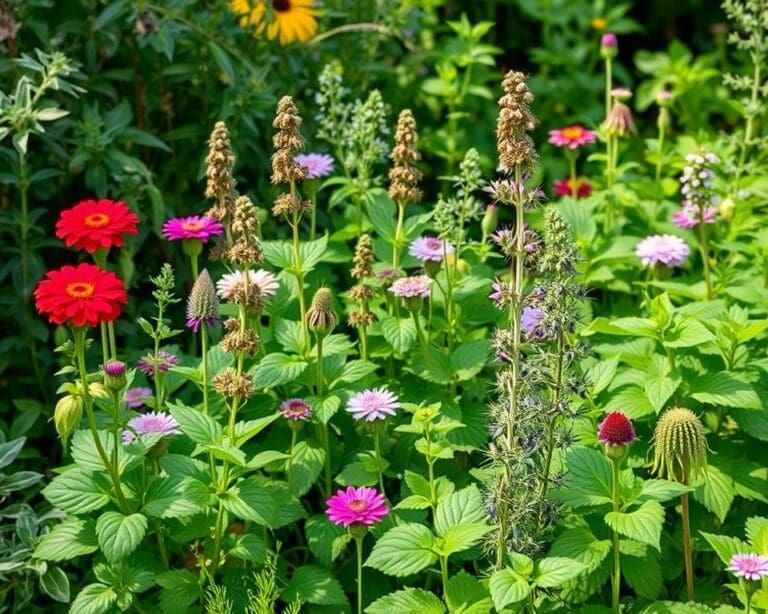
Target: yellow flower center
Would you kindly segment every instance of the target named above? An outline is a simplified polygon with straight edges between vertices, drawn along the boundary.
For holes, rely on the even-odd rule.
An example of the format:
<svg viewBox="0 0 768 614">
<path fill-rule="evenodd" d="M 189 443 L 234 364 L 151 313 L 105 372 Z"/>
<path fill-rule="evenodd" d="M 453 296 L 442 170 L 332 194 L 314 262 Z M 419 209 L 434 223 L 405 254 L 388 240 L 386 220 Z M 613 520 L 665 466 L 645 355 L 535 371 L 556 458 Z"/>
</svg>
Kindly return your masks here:
<svg viewBox="0 0 768 614">
<path fill-rule="evenodd" d="M 601 17 L 597 17 L 591 20 L 591 26 L 595 29 L 599 31 L 604 30 L 607 26 L 607 20 Z"/>
<path fill-rule="evenodd" d="M 290 0 L 273 0 L 272 3 L 274 10 L 278 12 L 287 12 L 291 10 L 291 4 Z"/>
<path fill-rule="evenodd" d="M 185 231 L 196 232 L 202 229 L 204 225 L 200 222 L 194 221 L 182 222 L 182 227 Z"/>
<path fill-rule="evenodd" d="M 354 512 L 359 512 L 363 511 L 366 507 L 365 501 L 361 500 L 354 500 L 348 503 L 348 509 Z"/>
<path fill-rule="evenodd" d="M 583 136 L 584 130 L 581 126 L 571 126 L 569 127 L 563 128 L 562 133 L 563 137 L 568 140 L 575 140 L 580 138 Z"/>
<path fill-rule="evenodd" d="M 94 284 L 83 282 L 74 282 L 67 285 L 66 292 L 70 297 L 79 299 L 88 298 L 94 293 Z"/>
<path fill-rule="evenodd" d="M 109 224 L 110 220 L 109 216 L 103 213 L 96 213 L 88 215 L 84 218 L 84 222 L 87 227 L 92 228 L 101 228 Z"/>
</svg>

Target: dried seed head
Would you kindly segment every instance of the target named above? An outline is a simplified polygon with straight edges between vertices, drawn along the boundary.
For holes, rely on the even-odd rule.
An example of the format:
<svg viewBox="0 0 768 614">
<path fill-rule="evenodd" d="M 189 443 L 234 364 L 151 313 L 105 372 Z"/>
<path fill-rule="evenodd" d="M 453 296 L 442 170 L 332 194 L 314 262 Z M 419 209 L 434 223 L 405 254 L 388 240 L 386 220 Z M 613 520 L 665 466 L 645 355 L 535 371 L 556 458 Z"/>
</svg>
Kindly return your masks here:
<svg viewBox="0 0 768 614">
<path fill-rule="evenodd" d="M 394 201 L 401 202 L 417 202 L 421 200 L 422 194 L 418 184 L 422 177 L 422 173 L 412 165 L 420 159 L 420 155 L 416 147 L 419 138 L 416 129 L 416 123 L 412 113 L 409 109 L 403 109 L 399 116 L 395 136 L 395 146 L 390 156 L 395 164 L 389 173 L 390 183 L 389 194 Z"/>
<path fill-rule="evenodd" d="M 501 84 L 505 93 L 498 101 L 500 109 L 497 121 L 497 147 L 501 169 L 509 171 L 518 164 L 524 167 L 534 166 L 538 158 L 531 139 L 528 133 L 535 129 L 537 121 L 530 110 L 530 105 L 533 101 L 533 94 L 528 89 L 523 72 L 509 71 Z"/>
<path fill-rule="evenodd" d="M 333 308 L 333 298 L 331 292 L 328 288 L 322 287 L 317 290 L 313 297 L 311 305 L 306 315 L 307 324 L 310 330 L 318 335 L 323 336 L 329 333 L 336 325 L 338 321 L 338 317 Z"/>
<path fill-rule="evenodd" d="M 284 96 L 278 103 L 276 116 L 273 122 L 273 127 L 277 129 L 273 139 L 275 152 L 272 158 L 272 174 L 271 181 L 276 184 L 300 181 L 306 178 L 306 170 L 294 160 L 294 154 L 302 149 L 304 145 L 304 140 L 300 133 L 300 128 L 302 120 L 291 96 Z"/>
<path fill-rule="evenodd" d="M 623 136 L 628 132 L 634 132 L 634 122 L 632 113 L 630 108 L 622 102 L 615 102 L 611 108 L 608 116 L 605 121 L 605 125 L 610 133 L 619 136 Z"/>
<path fill-rule="evenodd" d="M 224 122 L 218 121 L 215 125 L 208 142 L 209 152 L 206 158 L 206 170 L 207 184 L 205 192 L 205 197 L 217 199 L 221 201 L 231 196 L 235 192 L 236 182 L 233 176 L 234 156 L 232 152 L 228 131 Z"/>
<path fill-rule="evenodd" d="M 351 288 L 349 295 L 352 300 L 359 301 L 370 301 L 375 295 L 374 290 L 370 287 L 363 284 L 359 284 Z"/>
<path fill-rule="evenodd" d="M 196 333 L 202 323 L 210 328 L 218 325 L 220 319 L 219 314 L 219 305 L 214 285 L 207 270 L 203 268 L 194 284 L 188 299 L 187 308 L 187 327 L 193 329 Z"/>
<path fill-rule="evenodd" d="M 312 202 L 309 200 L 303 200 L 297 195 L 289 193 L 283 193 L 276 198 L 272 210 L 273 216 L 278 217 L 284 216 L 291 217 L 295 214 L 300 215 L 304 213 L 308 213 L 312 211 Z"/>
<path fill-rule="evenodd" d="M 690 409 L 680 408 L 671 408 L 660 417 L 655 429 L 652 443 L 654 448 L 654 459 L 651 471 L 661 477 L 685 483 L 689 483 L 692 478 L 706 467 L 708 447 L 703 425 L 699 418 Z"/>
<path fill-rule="evenodd" d="M 243 353 L 252 357 L 255 356 L 260 346 L 260 340 L 258 334 L 252 329 L 248 329 L 240 330 L 238 319 L 230 318 L 225 323 L 225 327 L 228 332 L 223 337 L 220 343 L 222 350 L 229 353 Z"/>
<path fill-rule="evenodd" d="M 350 313 L 348 317 L 348 324 L 352 327 L 369 327 L 374 321 L 374 315 L 370 312 L 359 310 L 355 310 Z"/>
<path fill-rule="evenodd" d="M 373 276 L 372 264 L 374 259 L 373 248 L 371 237 L 367 234 L 363 234 L 359 238 L 355 249 L 355 253 L 353 261 L 354 266 L 351 272 L 351 276 L 358 280 Z"/>
<path fill-rule="evenodd" d="M 253 378 L 249 373 L 242 373 L 238 375 L 234 369 L 228 368 L 218 373 L 212 380 L 214 388 L 220 395 L 226 398 L 238 397 L 240 399 L 249 399 L 255 392 Z"/>
</svg>

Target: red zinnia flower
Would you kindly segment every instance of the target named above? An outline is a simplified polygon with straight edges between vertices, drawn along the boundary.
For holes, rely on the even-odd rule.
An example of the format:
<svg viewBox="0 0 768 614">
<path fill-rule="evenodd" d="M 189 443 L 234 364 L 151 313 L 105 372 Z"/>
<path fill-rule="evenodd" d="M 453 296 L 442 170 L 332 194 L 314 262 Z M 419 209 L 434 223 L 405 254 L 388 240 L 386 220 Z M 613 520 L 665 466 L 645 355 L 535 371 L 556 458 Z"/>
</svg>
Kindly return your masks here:
<svg viewBox="0 0 768 614">
<path fill-rule="evenodd" d="M 598 437 L 598 441 L 609 446 L 626 446 L 636 441 L 637 439 L 632 423 L 624 413 L 620 412 L 612 412 L 606 416 L 604 420 L 599 426 Z"/>
<path fill-rule="evenodd" d="M 43 314 L 47 314 L 50 322 L 58 325 L 69 323 L 77 327 L 88 326 L 92 327 L 104 322 L 111 322 L 121 314 L 121 306 L 127 302 L 127 294 L 123 283 L 114 273 L 101 270 L 97 265 L 83 263 L 76 266 L 66 265 L 60 269 L 48 272 L 45 278 L 38 285 L 34 293 L 37 310 Z"/>
<path fill-rule="evenodd" d="M 572 183 L 570 177 L 562 179 L 557 179 L 553 181 L 553 190 L 556 197 L 572 196 Z M 578 177 L 576 180 L 576 185 L 577 197 L 581 198 L 589 196 L 593 190 L 592 186 L 586 178 Z"/>
<path fill-rule="evenodd" d="M 94 200 L 90 199 L 81 201 L 69 209 L 62 211 L 56 226 L 56 236 L 64 241 L 67 246 L 85 250 L 91 254 L 100 248 L 123 247 L 125 234 L 138 234 L 138 217 L 121 201 L 115 201 L 107 199 Z"/>
</svg>

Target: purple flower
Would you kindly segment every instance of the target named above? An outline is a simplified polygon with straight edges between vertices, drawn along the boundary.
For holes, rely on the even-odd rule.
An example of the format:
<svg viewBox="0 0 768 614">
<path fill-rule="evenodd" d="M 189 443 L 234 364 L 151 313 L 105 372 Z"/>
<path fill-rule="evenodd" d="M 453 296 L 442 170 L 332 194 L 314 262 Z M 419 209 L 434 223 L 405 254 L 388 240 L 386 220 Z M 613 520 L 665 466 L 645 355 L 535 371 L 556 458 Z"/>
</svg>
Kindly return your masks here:
<svg viewBox="0 0 768 614">
<path fill-rule="evenodd" d="M 205 243 L 213 236 L 221 235 L 224 231 L 223 226 L 218 222 L 212 218 L 207 216 L 190 216 L 186 217 L 169 219 L 163 226 L 163 234 L 170 240 L 182 240 L 195 239 Z"/>
<path fill-rule="evenodd" d="M 119 377 L 124 375 L 126 370 L 126 366 L 123 362 L 115 360 L 108 360 L 102 367 L 104 374 L 111 377 Z"/>
<path fill-rule="evenodd" d="M 527 306 L 523 308 L 520 321 L 522 329 L 529 337 L 542 339 L 546 336 L 545 332 L 541 327 L 541 323 L 545 316 L 545 314 L 541 309 Z"/>
<path fill-rule="evenodd" d="M 616 35 L 613 33 L 607 32 L 602 35 L 601 40 L 601 47 L 606 48 L 613 48 L 617 47 L 618 43 Z"/>
<path fill-rule="evenodd" d="M 146 401 L 152 397 L 153 393 L 151 389 L 142 387 L 136 387 L 126 390 L 124 396 L 124 402 L 129 408 L 136 409 L 140 408 L 145 405 Z"/>
<path fill-rule="evenodd" d="M 128 427 L 122 434 L 123 443 L 127 445 L 135 441 L 136 435 L 143 435 L 153 433 L 160 433 L 164 436 L 169 436 L 181 434 L 180 425 L 174 417 L 162 412 L 152 412 L 132 418 L 128 423 Z"/>
<path fill-rule="evenodd" d="M 175 355 L 166 351 L 159 351 L 156 357 L 152 354 L 148 354 L 137 361 L 137 368 L 150 378 L 154 377 L 155 371 L 166 373 L 173 367 L 179 364 L 179 358 Z"/>
<path fill-rule="evenodd" d="M 685 201 L 682 209 L 674 213 L 672 217 L 673 224 L 682 229 L 690 229 L 696 227 L 700 222 L 702 218 L 700 209 L 694 205 Z M 714 207 L 707 207 L 704 209 L 703 222 L 706 224 L 715 224 L 717 212 Z"/>
<path fill-rule="evenodd" d="M 415 239 L 411 244 L 409 248 L 409 254 L 419 260 L 424 262 L 429 261 L 441 262 L 446 254 L 453 254 L 455 250 L 451 244 L 438 238 L 427 236 Z"/>
<path fill-rule="evenodd" d="M 260 270 L 248 270 L 247 275 L 251 288 L 258 290 L 259 296 L 266 298 L 274 296 L 279 286 L 277 279 L 271 272 L 259 269 Z M 224 274 L 220 280 L 216 283 L 217 293 L 219 297 L 226 300 L 230 300 L 234 294 L 244 284 L 245 274 L 239 270 L 231 273 Z"/>
<path fill-rule="evenodd" d="M 768 577 L 768 557 L 752 553 L 748 554 L 736 554 L 732 556 L 729 566 L 726 569 L 738 577 L 742 577 L 751 581 L 759 581 L 764 578 Z"/>
<path fill-rule="evenodd" d="M 432 281 L 427 275 L 419 275 L 399 279 L 392 283 L 389 291 L 401 298 L 408 298 L 415 297 L 428 298 L 430 295 L 430 288 Z"/>
<path fill-rule="evenodd" d="M 329 175 L 333 171 L 334 165 L 333 159 L 329 154 L 313 153 L 307 154 L 299 154 L 294 157 L 295 162 L 302 166 L 306 171 L 308 179 L 315 179 L 322 178 Z"/>
<path fill-rule="evenodd" d="M 326 502 L 328 507 L 327 512 L 328 517 L 333 523 L 347 527 L 360 524 L 368 526 L 380 522 L 389 511 L 383 495 L 373 488 L 349 486 L 346 490 L 339 490 Z"/>
<path fill-rule="evenodd" d="M 349 399 L 346 409 L 355 419 L 360 420 L 372 421 L 385 418 L 388 416 L 394 416 L 400 405 L 398 397 L 383 387 L 365 390 L 354 395 Z"/>
<path fill-rule="evenodd" d="M 682 238 L 672 235 L 655 235 L 644 238 L 636 247 L 635 252 L 637 257 L 641 259 L 642 263 L 647 266 L 654 266 L 658 265 L 671 266 L 680 266 L 685 263 L 690 253 L 690 249 Z"/>
<path fill-rule="evenodd" d="M 313 412 L 312 408 L 307 401 L 297 398 L 287 399 L 280 404 L 279 409 L 285 419 L 295 421 L 304 421 L 310 419 Z"/>
</svg>

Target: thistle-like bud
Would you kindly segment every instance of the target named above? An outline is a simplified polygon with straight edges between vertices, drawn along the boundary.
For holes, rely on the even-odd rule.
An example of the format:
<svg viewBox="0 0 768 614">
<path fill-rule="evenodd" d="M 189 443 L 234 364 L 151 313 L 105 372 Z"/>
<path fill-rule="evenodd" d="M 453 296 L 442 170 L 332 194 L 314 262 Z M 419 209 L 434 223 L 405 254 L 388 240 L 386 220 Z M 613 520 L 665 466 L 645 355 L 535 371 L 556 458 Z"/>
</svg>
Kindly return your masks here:
<svg viewBox="0 0 768 614">
<path fill-rule="evenodd" d="M 367 234 L 363 234 L 359 238 L 355 249 L 355 253 L 353 261 L 354 266 L 351 272 L 351 276 L 355 279 L 360 280 L 373 276 L 373 271 L 372 266 L 374 257 L 371 237 Z"/>
<path fill-rule="evenodd" d="M 83 403 L 81 397 L 76 395 L 66 395 L 60 399 L 56 404 L 53 417 L 56 430 L 62 440 L 66 441 L 71 434 L 81 421 L 83 410 Z"/>
<path fill-rule="evenodd" d="M 395 135 L 395 146 L 390 156 L 395 163 L 389 173 L 390 183 L 389 194 L 392 199 L 398 202 L 417 202 L 421 200 L 422 193 L 418 186 L 423 174 L 413 165 L 421 158 L 416 146 L 419 138 L 416 128 L 416 123 L 412 113 L 409 109 L 405 109 L 400 112 Z"/>
<path fill-rule="evenodd" d="M 605 121 L 605 125 L 609 133 L 620 136 L 624 136 L 628 132 L 634 131 L 634 122 L 631 110 L 625 103 L 616 101 L 613 105 Z"/>
<path fill-rule="evenodd" d="M 321 287 L 314 294 L 311 305 L 306 315 L 307 324 L 309 329 L 318 336 L 322 337 L 331 332 L 338 322 L 338 317 L 333 308 L 333 298 L 331 292 L 328 288 Z"/>
<path fill-rule="evenodd" d="M 127 385 L 126 372 L 126 364 L 117 360 L 108 360 L 102 367 L 104 378 L 104 383 L 107 389 L 118 393 L 121 390 Z"/>
<path fill-rule="evenodd" d="M 694 477 L 706 467 L 708 447 L 703 425 L 699 418 L 690 409 L 680 408 L 671 408 L 660 417 L 657 423 L 652 442 L 654 449 L 654 458 L 651 472 L 661 477 L 687 484 Z"/>
<path fill-rule="evenodd" d="M 194 284 L 188 299 L 187 308 L 187 319 L 186 326 L 197 333 L 202 323 L 209 328 L 217 326 L 220 320 L 218 297 L 217 299 L 215 288 L 207 269 L 203 269 Z"/>
<path fill-rule="evenodd" d="M 273 122 L 273 126 L 276 130 L 273 140 L 275 151 L 272 158 L 272 172 L 271 181 L 275 184 L 300 181 L 306 178 L 306 170 L 294 158 L 294 154 L 302 149 L 304 145 L 304 140 L 300 133 L 302 119 L 291 96 L 283 96 L 278 103 L 276 116 Z"/>
<path fill-rule="evenodd" d="M 206 170 L 207 184 L 205 192 L 205 197 L 214 198 L 222 202 L 235 192 L 236 182 L 233 176 L 234 156 L 231 149 L 230 139 L 226 125 L 223 121 L 217 121 L 208 141 L 209 152 L 206 158 Z"/>
<path fill-rule="evenodd" d="M 607 32 L 602 35 L 600 43 L 600 54 L 602 58 L 607 59 L 614 58 L 618 53 L 618 41 L 616 35 L 612 33 Z"/>
<path fill-rule="evenodd" d="M 518 164 L 525 167 L 534 165 L 538 159 L 531 138 L 527 133 L 535 129 L 537 122 L 530 110 L 530 105 L 534 98 L 525 81 L 525 76 L 522 72 L 509 71 L 501 84 L 505 93 L 498 101 L 500 109 L 497 121 L 497 149 L 502 170 L 509 171 Z"/>
</svg>

